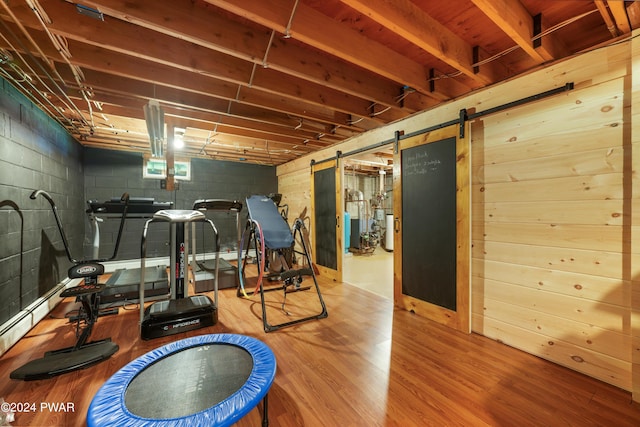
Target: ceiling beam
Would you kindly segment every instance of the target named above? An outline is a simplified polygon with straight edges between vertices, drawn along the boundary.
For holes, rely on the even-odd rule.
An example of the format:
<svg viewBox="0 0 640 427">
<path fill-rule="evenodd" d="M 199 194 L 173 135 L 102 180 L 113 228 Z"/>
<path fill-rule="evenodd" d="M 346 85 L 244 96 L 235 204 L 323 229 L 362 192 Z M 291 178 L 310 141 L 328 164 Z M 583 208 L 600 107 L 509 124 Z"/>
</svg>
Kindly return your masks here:
<svg viewBox="0 0 640 427">
<path fill-rule="evenodd" d="M 636 0 L 627 6 L 627 13 L 632 29 L 640 28 L 640 1 Z"/>
<path fill-rule="evenodd" d="M 273 0 L 256 2 L 251 0 L 205 0 L 209 3 L 267 27 L 287 37 L 291 37 L 317 49 L 321 50 L 400 84 L 414 89 L 425 95 L 440 101 L 451 99 L 453 95 L 432 90 L 425 67 L 382 44 L 374 41 L 306 5 L 302 2 L 294 2 L 290 0 Z"/>
<path fill-rule="evenodd" d="M 158 80 L 161 84 L 170 85 L 169 81 L 177 81 L 184 85 L 195 86 L 187 74 L 195 72 L 195 79 L 204 82 L 210 77 L 221 80 L 227 83 L 224 96 L 231 99 L 238 91 L 239 87 L 247 87 L 268 92 L 280 97 L 286 96 L 297 101 L 305 101 L 359 117 L 370 117 L 382 124 L 408 116 L 409 112 L 402 113 L 399 108 L 390 109 L 383 115 L 371 117 L 370 112 L 371 101 L 346 94 L 291 76 L 284 78 L 278 72 L 257 67 L 247 62 L 176 39 L 171 38 L 154 32 L 141 34 L 139 28 L 134 35 L 129 30 L 136 27 L 131 26 L 117 30 L 103 28 L 93 31 L 94 35 L 83 33 L 70 38 L 68 46 L 71 62 L 85 68 L 90 67 L 119 75 L 137 75 L 140 79 L 150 81 Z M 31 33 L 40 46 L 47 46 L 47 38 L 38 30 L 32 27 Z M 46 56 L 56 58 L 58 52 L 51 45 Z M 209 81 L 203 88 L 210 88 L 213 81 Z"/>
<path fill-rule="evenodd" d="M 350 133 L 343 129 L 338 129 L 334 134 L 327 132 L 320 140 L 318 137 L 319 131 L 310 126 L 304 121 L 262 110 L 251 111 L 251 107 L 246 107 L 237 116 L 213 109 L 216 100 L 212 97 L 193 93 L 184 93 L 171 88 L 157 88 L 156 97 L 162 104 L 166 112 L 178 116 L 189 116 L 208 123 L 206 128 L 210 128 L 216 124 L 244 130 L 236 132 L 228 132 L 246 136 L 248 132 L 259 132 L 259 139 L 276 139 L 281 142 L 291 145 L 301 144 L 305 141 L 312 141 L 311 146 L 323 147 L 330 143 L 335 143 L 357 133 Z M 147 86 L 146 93 L 154 90 L 151 85 L 126 79 L 106 79 L 110 83 L 107 88 L 104 83 L 99 87 L 94 87 L 90 94 L 90 100 L 100 105 L 103 110 L 109 110 L 108 105 L 126 108 L 128 117 L 144 120 L 143 111 L 143 105 L 147 102 L 147 98 L 132 94 L 125 89 L 134 86 Z M 73 88 L 68 84 L 69 97 L 78 97 L 79 88 Z M 84 103 L 83 99 L 77 98 L 76 103 L 80 105 Z M 221 99 L 223 108 L 228 104 Z M 252 116 L 256 119 L 246 119 Z M 100 109 L 95 107 L 94 112 Z"/>
<path fill-rule="evenodd" d="M 400 108 L 397 99 L 402 89 L 401 85 L 363 69 L 354 67 L 346 62 L 327 55 L 321 56 L 318 51 L 301 46 L 280 35 L 272 35 L 272 30 L 260 26 L 250 27 L 230 20 L 211 5 L 206 9 L 189 0 L 175 0 L 171 2 L 159 2 L 155 0 L 144 0 L 133 3 L 125 0 L 91 0 L 91 4 L 107 15 L 121 20 L 120 28 L 132 23 L 176 39 L 185 41 L 247 61 L 251 63 L 319 84 L 393 108 Z M 59 26 L 55 19 L 51 29 L 58 32 Z M 405 104 L 402 108 L 409 108 L 410 113 L 418 110 L 410 110 L 410 104 Z M 41 3 L 53 3 L 55 0 L 41 0 Z M 72 22 L 71 27 L 74 33 L 79 33 Z M 109 26 L 113 28 L 116 24 L 111 19 Z M 416 93 L 414 97 L 424 98 L 424 95 Z M 203 31 L 203 28 L 216 30 Z M 71 20 L 76 23 L 77 18 Z M 115 32 L 119 29 L 111 28 Z"/>
<path fill-rule="evenodd" d="M 261 78 L 261 84 L 266 85 L 267 91 L 254 86 L 248 87 L 200 74 L 177 68 L 79 42 L 69 39 L 68 44 L 72 55 L 69 61 L 85 71 L 92 70 L 98 71 L 113 78 L 130 78 L 158 86 L 164 86 L 205 95 L 214 95 L 228 100 L 232 103 L 239 102 L 249 104 L 291 115 L 332 124 L 336 126 L 347 126 L 351 116 L 368 118 L 370 103 L 364 100 L 332 93 L 331 90 L 324 90 L 320 87 L 312 88 L 305 84 L 291 81 L 289 85 L 283 85 L 282 81 L 275 76 Z M 49 58 L 56 58 L 57 52 L 42 32 L 31 31 L 32 38 L 38 42 Z M 375 128 L 390 118 L 382 116 L 370 117 L 376 123 Z M 343 112 L 342 117 L 336 118 L 336 109 Z M 331 105 L 333 100 L 342 105 L 339 107 Z M 1 40 L 0 47 L 9 48 Z"/>
<path fill-rule="evenodd" d="M 615 21 L 616 26 L 621 34 L 626 34 L 631 32 L 631 28 L 628 17 L 626 7 L 626 1 L 614 1 L 608 0 L 607 4 Z"/>
<path fill-rule="evenodd" d="M 486 85 L 506 76 L 506 70 L 502 70 L 495 64 L 491 63 L 481 66 L 478 71 L 474 70 L 473 59 L 473 47 L 460 38 L 434 19 L 412 2 L 408 0 L 394 0 L 393 2 L 385 0 L 339 0 L 343 3 L 351 7 L 428 52 L 482 85 Z"/>
<path fill-rule="evenodd" d="M 240 119 L 226 118 L 229 123 L 224 123 L 219 120 L 219 115 L 206 112 L 180 109 L 170 105 L 163 108 L 165 116 L 174 118 L 172 122 L 178 127 L 190 127 L 222 134 L 255 139 L 260 141 L 271 140 L 280 148 L 288 148 L 305 145 L 318 148 L 326 147 L 329 143 L 314 139 L 317 134 L 302 132 L 295 136 L 294 131 L 289 134 L 285 135 L 273 127 L 260 129 L 247 126 L 248 121 Z M 126 107 L 119 97 L 111 96 L 100 97 L 104 102 L 100 109 L 94 109 L 94 115 L 104 114 L 121 116 L 139 120 L 139 124 L 145 136 L 147 135 L 141 106 Z M 307 143 L 304 141 L 312 141 Z"/>
<path fill-rule="evenodd" d="M 540 46 L 536 47 L 533 41 L 535 35 L 534 26 L 534 18 L 519 0 L 472 0 L 472 2 L 518 45 L 527 54 L 536 62 L 541 63 L 552 60 L 562 54 L 558 50 L 564 50 L 561 43 L 551 34 L 542 38 Z M 544 19 L 544 15 L 540 18 Z"/>
<path fill-rule="evenodd" d="M 613 38 L 617 37 L 619 34 L 618 30 L 615 24 L 608 7 L 607 8 L 606 0 L 594 0 L 595 5 L 603 19 L 607 27 Z"/>
<path fill-rule="evenodd" d="M 178 153 L 184 156 L 212 155 L 211 151 L 207 153 L 203 152 L 204 147 L 214 150 L 216 155 L 226 154 L 228 158 L 233 153 L 237 157 L 240 152 L 248 161 L 257 162 L 284 162 L 312 151 L 309 147 L 302 144 L 293 146 L 279 143 L 275 141 L 247 136 L 237 135 L 197 128 L 189 125 L 202 126 L 198 122 L 191 119 L 183 119 L 178 116 L 169 115 L 169 119 L 174 126 L 186 128 L 185 145 Z M 149 144 L 144 121 L 110 113 L 106 111 L 95 118 L 95 126 L 92 134 L 81 139 L 84 145 L 101 148 L 124 149 L 149 152 Z M 122 128 L 113 124 L 123 124 Z M 119 113 L 127 113 L 126 110 Z"/>
</svg>

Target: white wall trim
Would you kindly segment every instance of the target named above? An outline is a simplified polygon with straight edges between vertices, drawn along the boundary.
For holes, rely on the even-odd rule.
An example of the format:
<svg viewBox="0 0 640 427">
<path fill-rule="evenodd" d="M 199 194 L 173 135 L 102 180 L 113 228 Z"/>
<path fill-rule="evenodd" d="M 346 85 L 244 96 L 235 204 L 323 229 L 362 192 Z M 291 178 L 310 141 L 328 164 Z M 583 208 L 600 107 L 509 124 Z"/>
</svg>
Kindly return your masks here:
<svg viewBox="0 0 640 427">
<path fill-rule="evenodd" d="M 82 279 L 72 279 L 66 278 L 46 294 L 41 297 L 0 326 L 0 357 L 31 330 L 38 322 L 46 317 L 63 299 L 59 295 L 64 289 L 79 285 Z M 114 261 L 103 263 L 106 273 L 111 273 L 119 269 L 131 269 L 140 267 L 140 259 L 130 259 L 132 260 Z M 144 264 L 148 267 L 162 265 L 168 265 L 169 261 L 169 257 L 154 258 L 146 259 Z M 234 252 L 221 254 L 220 257 L 227 260 L 236 260 L 238 255 Z M 215 253 L 207 253 L 197 255 L 197 260 L 212 259 L 215 257 Z"/>
<path fill-rule="evenodd" d="M 6 322 L 0 326 L 0 357 L 32 329 L 37 323 L 48 315 L 63 299 L 59 295 L 64 289 L 78 285 L 82 280 L 76 279 L 71 280 L 66 278 L 46 294 L 39 298 Z"/>
</svg>

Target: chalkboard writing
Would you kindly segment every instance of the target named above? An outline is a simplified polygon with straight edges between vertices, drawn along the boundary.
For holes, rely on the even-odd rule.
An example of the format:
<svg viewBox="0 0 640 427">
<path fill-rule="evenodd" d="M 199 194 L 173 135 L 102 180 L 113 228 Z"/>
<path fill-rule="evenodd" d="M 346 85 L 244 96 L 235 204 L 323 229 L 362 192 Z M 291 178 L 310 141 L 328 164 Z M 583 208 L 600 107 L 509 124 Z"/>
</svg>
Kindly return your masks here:
<svg viewBox="0 0 640 427">
<path fill-rule="evenodd" d="M 433 174 L 438 172 L 438 169 L 442 162 L 442 159 L 433 157 L 435 153 L 423 152 L 418 151 L 416 152 L 408 153 L 405 159 L 404 157 L 402 167 L 404 176 L 423 175 Z"/>
<path fill-rule="evenodd" d="M 402 211 L 402 284 L 403 294 L 456 311 L 456 137 L 441 140 L 405 149 L 401 153 Z"/>
<path fill-rule="evenodd" d="M 333 270 L 337 270 L 336 229 L 336 213 L 335 190 L 336 183 L 335 174 L 335 168 L 329 168 L 314 172 L 314 199 L 315 221 L 316 231 L 315 235 L 316 241 L 316 251 L 315 256 L 317 264 L 327 267 Z"/>
</svg>

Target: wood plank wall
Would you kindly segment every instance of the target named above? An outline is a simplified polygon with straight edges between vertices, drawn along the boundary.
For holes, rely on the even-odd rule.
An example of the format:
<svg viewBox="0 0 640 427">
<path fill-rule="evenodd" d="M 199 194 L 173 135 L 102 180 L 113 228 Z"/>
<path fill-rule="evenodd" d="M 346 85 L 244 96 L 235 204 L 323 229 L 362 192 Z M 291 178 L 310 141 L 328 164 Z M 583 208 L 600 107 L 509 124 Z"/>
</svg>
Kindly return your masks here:
<svg viewBox="0 0 640 427">
<path fill-rule="evenodd" d="M 293 222 L 303 211 L 306 208 L 307 215 L 310 215 L 311 205 L 311 174 L 309 170 L 301 169 L 287 175 L 287 179 L 278 179 L 278 192 L 283 193 L 283 198 L 281 204 L 288 204 L 289 210 L 289 221 L 292 225 Z M 307 226 L 310 223 L 306 222 Z"/>
<path fill-rule="evenodd" d="M 634 38 L 631 46 L 632 96 L 631 112 L 632 134 L 632 168 L 634 172 L 640 170 L 640 30 L 635 30 L 633 34 Z M 631 314 L 632 344 L 632 395 L 634 401 L 640 402 L 640 277 L 635 273 L 632 279 Z M 640 270 L 640 266 L 637 262 L 637 254 L 640 254 L 640 188 L 634 184 L 632 194 L 632 212 L 633 216 L 631 237 L 632 241 L 631 247 L 635 262 L 632 268 L 634 273 Z"/>
<path fill-rule="evenodd" d="M 640 182 L 632 172 L 632 135 L 631 43 L 627 42 L 582 54 L 437 108 L 362 135 L 313 155 L 318 160 L 390 139 L 396 130 L 412 132 L 456 118 L 460 109 L 481 111 L 573 82 L 575 90 L 476 120 L 472 124 L 472 307 L 473 331 L 628 390 L 635 390 L 634 399 L 640 401 L 640 357 L 638 349 L 640 292 L 635 288 L 633 335 L 632 330 L 632 286 L 640 287 L 638 250 L 632 251 L 631 230 L 637 231 L 640 217 L 632 207 L 632 193 L 637 193 Z M 279 190 L 293 213 L 309 203 L 309 165 L 311 155 L 278 167 Z M 632 382 L 633 362 L 637 374 Z M 639 102 L 635 96 L 635 117 Z M 634 142 L 640 143 L 637 133 Z M 636 153 L 633 160 L 640 161 Z"/>
<path fill-rule="evenodd" d="M 497 114 L 475 122 L 472 131 L 472 208 L 473 212 L 472 245 L 473 329 L 487 336 L 629 390 L 631 385 L 630 372 L 630 282 L 629 247 L 630 217 L 624 214 L 629 201 L 630 175 L 624 117 L 625 86 L 628 78 L 623 68 L 619 73 L 610 75 L 607 81 L 578 87 L 572 92 Z"/>
</svg>

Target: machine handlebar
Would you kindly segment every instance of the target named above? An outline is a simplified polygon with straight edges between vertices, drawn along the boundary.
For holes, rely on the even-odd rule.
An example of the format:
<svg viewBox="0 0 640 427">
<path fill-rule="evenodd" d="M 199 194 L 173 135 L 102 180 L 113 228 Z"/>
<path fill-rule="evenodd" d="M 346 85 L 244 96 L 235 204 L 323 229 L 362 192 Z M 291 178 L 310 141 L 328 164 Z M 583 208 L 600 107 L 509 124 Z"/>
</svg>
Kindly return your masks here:
<svg viewBox="0 0 640 427">
<path fill-rule="evenodd" d="M 30 194 L 30 199 L 35 200 L 39 195 L 45 198 L 51 206 L 59 231 L 60 232 L 67 257 L 72 263 L 77 264 L 81 262 L 100 262 L 113 260 L 117 255 L 118 250 L 126 216 L 128 210 L 129 198 L 129 194 L 125 192 L 121 197 L 121 201 L 125 203 L 120 223 L 119 231 L 117 236 L 116 243 L 112 256 L 107 259 L 101 259 L 80 261 L 73 258 L 70 253 L 69 243 L 67 239 L 60 219 L 58 213 L 57 208 L 51 196 L 44 190 L 35 190 Z"/>
</svg>

